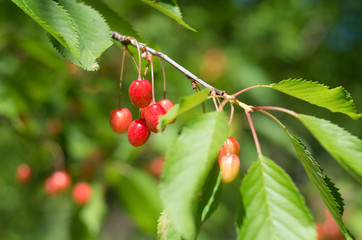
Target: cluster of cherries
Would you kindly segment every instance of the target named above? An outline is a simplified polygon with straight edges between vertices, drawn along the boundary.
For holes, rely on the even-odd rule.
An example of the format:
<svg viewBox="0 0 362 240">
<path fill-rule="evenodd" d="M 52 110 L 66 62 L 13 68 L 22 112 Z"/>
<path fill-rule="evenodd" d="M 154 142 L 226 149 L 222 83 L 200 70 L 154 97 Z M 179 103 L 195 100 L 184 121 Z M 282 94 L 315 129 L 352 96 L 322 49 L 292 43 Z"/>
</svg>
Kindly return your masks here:
<svg viewBox="0 0 362 240">
<path fill-rule="evenodd" d="M 159 121 L 159 117 L 167 113 L 174 105 L 170 100 L 165 98 L 157 102 L 152 101 L 152 87 L 150 82 L 145 79 L 141 80 L 135 80 L 130 84 L 129 91 L 129 96 L 133 105 L 140 109 L 140 118 L 132 121 L 132 115 L 128 108 L 113 109 L 110 115 L 110 125 L 113 131 L 120 134 L 127 133 L 130 144 L 136 147 L 141 146 L 146 143 L 150 136 L 151 132 L 158 132 L 157 126 Z"/>
<path fill-rule="evenodd" d="M 65 171 L 55 171 L 52 175 L 47 178 L 44 183 L 44 189 L 47 195 L 56 195 L 64 191 L 70 187 L 71 183 L 71 178 L 69 174 Z M 73 201 L 79 205 L 84 205 L 90 200 L 92 193 L 92 189 L 90 185 L 86 182 L 78 182 L 73 186 L 72 193 Z M 32 171 L 28 164 L 20 164 L 16 170 L 16 177 L 19 182 L 24 184 L 30 181 L 32 175 Z"/>
<path fill-rule="evenodd" d="M 237 176 L 239 172 L 240 166 L 240 160 L 238 156 L 239 156 L 240 152 L 240 146 L 236 139 L 233 137 L 228 137 L 224 143 L 219 151 L 219 153 L 218 160 L 221 171 L 222 177 L 222 182 L 227 183 L 229 183 L 233 181 Z"/>
</svg>

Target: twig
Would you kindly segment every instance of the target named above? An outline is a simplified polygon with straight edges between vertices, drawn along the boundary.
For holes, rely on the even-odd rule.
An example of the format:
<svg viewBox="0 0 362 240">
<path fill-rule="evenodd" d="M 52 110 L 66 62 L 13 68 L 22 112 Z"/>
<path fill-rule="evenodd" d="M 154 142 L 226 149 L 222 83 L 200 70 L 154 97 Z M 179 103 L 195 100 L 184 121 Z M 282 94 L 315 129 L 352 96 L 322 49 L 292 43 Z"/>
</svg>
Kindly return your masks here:
<svg viewBox="0 0 362 240">
<path fill-rule="evenodd" d="M 188 78 L 191 79 L 206 88 L 210 89 L 210 92 L 214 91 L 218 95 L 222 95 L 226 92 L 222 90 L 220 90 L 210 85 L 199 78 L 186 69 L 180 65 L 163 53 L 156 50 L 152 48 L 148 47 L 144 44 L 136 41 L 133 37 L 125 36 L 117 32 L 112 30 L 111 33 L 112 38 L 118 41 L 124 45 L 131 45 L 139 49 L 140 50 L 148 52 L 151 54 L 160 58 L 167 62 L 178 70 L 182 73 Z"/>
</svg>

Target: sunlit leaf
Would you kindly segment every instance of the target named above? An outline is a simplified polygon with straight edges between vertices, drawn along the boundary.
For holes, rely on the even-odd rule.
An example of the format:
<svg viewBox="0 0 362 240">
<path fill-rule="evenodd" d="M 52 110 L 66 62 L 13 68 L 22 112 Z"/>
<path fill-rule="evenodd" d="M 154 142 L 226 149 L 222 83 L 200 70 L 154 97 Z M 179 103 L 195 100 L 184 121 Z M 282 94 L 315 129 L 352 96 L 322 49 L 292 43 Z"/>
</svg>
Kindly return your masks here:
<svg viewBox="0 0 362 240">
<path fill-rule="evenodd" d="M 157 1 L 147 0 L 141 0 L 144 2 L 158 10 L 170 17 L 176 21 L 182 26 L 188 29 L 196 32 L 196 30 L 187 24 L 183 21 L 181 12 L 175 0 L 161 0 Z"/>
<path fill-rule="evenodd" d="M 312 155 L 299 140 L 292 135 L 288 132 L 287 132 L 301 161 L 307 174 L 308 174 L 309 178 L 321 197 L 326 206 L 339 227 L 346 238 L 347 239 L 354 239 L 353 237 L 346 228 L 342 220 L 344 203 L 342 198 L 338 190 L 327 176 L 323 172 L 319 165 L 315 160 Z"/>
<path fill-rule="evenodd" d="M 190 96 L 182 97 L 180 98 L 179 103 L 174 105 L 174 107 L 169 110 L 166 115 L 160 117 L 159 122 L 158 129 L 162 129 L 164 125 L 165 125 L 172 122 L 176 117 L 189 110 L 200 104 L 206 100 L 209 94 L 209 89 L 205 88 L 205 89 Z"/>
<path fill-rule="evenodd" d="M 352 135 L 340 127 L 326 120 L 317 118 L 316 117 L 300 114 L 296 117 L 301 121 L 321 144 L 345 169 L 361 183 L 362 183 L 362 141 L 358 138 Z"/>
<path fill-rule="evenodd" d="M 159 219 L 158 221 L 157 232 L 158 238 L 156 239 L 162 240 L 160 239 L 164 240 L 166 239 L 169 240 L 182 240 L 182 237 L 180 233 L 175 229 L 171 219 L 168 216 L 167 212 L 164 210 L 161 214 Z"/>
<path fill-rule="evenodd" d="M 316 232 L 314 226 L 313 220 L 306 206 L 302 197 L 287 173 L 267 157 L 261 156 L 258 160 L 252 164 L 242 182 L 241 189 L 241 194 L 243 207 L 241 213 L 242 215 L 238 235 L 238 239 L 247 240 L 251 240 L 278 239 L 282 240 L 289 239 L 316 239 Z"/>
<path fill-rule="evenodd" d="M 162 199 L 164 203 L 165 208 L 177 231 L 181 233 L 184 238 L 190 239 L 196 236 L 197 232 L 197 208 L 200 196 L 200 192 L 216 160 L 217 150 L 226 139 L 228 132 L 227 118 L 223 112 L 213 112 L 202 115 L 183 128 L 181 135 L 175 140 L 171 149 L 167 155 L 163 170 L 161 177 L 162 181 L 160 186 Z"/>
<path fill-rule="evenodd" d="M 357 114 L 355 106 L 353 100 L 350 94 L 342 87 L 338 87 L 331 89 L 327 86 L 320 84 L 316 82 L 306 81 L 299 79 L 294 79 L 290 80 L 285 80 L 278 83 L 271 84 L 270 87 L 277 90 L 315 105 L 326 108 L 333 112 L 338 112 L 343 113 L 349 116 L 354 119 L 362 118 L 362 114 Z"/>
</svg>

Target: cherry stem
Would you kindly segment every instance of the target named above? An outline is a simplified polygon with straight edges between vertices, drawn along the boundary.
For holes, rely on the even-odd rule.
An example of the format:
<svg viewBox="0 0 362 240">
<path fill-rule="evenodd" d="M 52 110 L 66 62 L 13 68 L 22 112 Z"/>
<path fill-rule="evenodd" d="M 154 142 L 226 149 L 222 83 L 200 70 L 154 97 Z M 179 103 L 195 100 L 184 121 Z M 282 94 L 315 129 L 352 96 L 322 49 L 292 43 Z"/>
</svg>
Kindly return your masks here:
<svg viewBox="0 0 362 240">
<path fill-rule="evenodd" d="M 158 56 L 155 57 L 158 59 L 158 60 L 161 66 L 163 75 L 163 86 L 164 84 L 163 88 L 164 86 L 163 91 L 163 99 L 167 98 L 166 97 L 166 76 L 164 67 L 161 60 L 160 60 Z"/>
<path fill-rule="evenodd" d="M 256 146 L 258 157 L 261 157 L 262 155 L 260 144 L 255 130 L 254 125 L 251 118 L 249 111 L 248 112 L 245 108 L 245 113 L 247 117 L 249 124 L 249 125 L 251 129 L 254 140 Z"/>
<path fill-rule="evenodd" d="M 154 87 L 154 73 L 153 62 L 153 58 L 151 54 L 150 64 L 151 66 L 151 72 L 152 88 L 152 99 L 155 104 L 155 100 Z"/>
<path fill-rule="evenodd" d="M 244 89 L 234 94 L 231 95 L 235 97 L 242 93 L 247 91 L 251 89 L 263 87 L 268 87 L 270 86 L 266 85 L 258 84 L 260 85 L 251 86 Z"/>
<path fill-rule="evenodd" d="M 131 37 L 132 41 L 133 39 L 137 47 L 139 60 L 138 76 L 138 80 L 141 80 L 141 51 L 139 42 L 133 37 Z"/>
<path fill-rule="evenodd" d="M 144 78 L 145 79 L 146 78 L 146 74 L 147 74 L 150 63 L 151 62 L 147 62 L 147 64 L 145 68 L 144 75 L 143 79 Z"/>
<path fill-rule="evenodd" d="M 230 117 L 228 125 L 230 128 L 233 119 L 234 111 L 234 107 L 232 103 L 230 105 L 231 109 L 230 113 Z"/>
<path fill-rule="evenodd" d="M 121 108 L 121 92 L 123 77 L 124 65 L 126 52 L 126 48 L 124 48 L 123 51 L 122 55 L 121 68 L 120 77 L 119 92 L 118 107 L 120 110 Z"/>
<path fill-rule="evenodd" d="M 132 53 L 128 48 L 126 45 L 123 45 L 130 55 L 135 65 L 138 72 L 140 71 L 136 60 L 135 59 Z"/>
<path fill-rule="evenodd" d="M 283 112 L 291 115 L 295 117 L 297 117 L 298 114 L 295 112 L 291 110 L 279 107 L 271 106 L 260 106 L 256 107 L 250 107 L 254 110 L 258 110 L 256 111 L 263 110 L 273 110 Z"/>
<path fill-rule="evenodd" d="M 215 95 L 216 95 L 215 91 L 212 91 L 211 94 L 213 101 L 216 111 L 220 110 L 219 109 L 217 104 Z"/>
</svg>

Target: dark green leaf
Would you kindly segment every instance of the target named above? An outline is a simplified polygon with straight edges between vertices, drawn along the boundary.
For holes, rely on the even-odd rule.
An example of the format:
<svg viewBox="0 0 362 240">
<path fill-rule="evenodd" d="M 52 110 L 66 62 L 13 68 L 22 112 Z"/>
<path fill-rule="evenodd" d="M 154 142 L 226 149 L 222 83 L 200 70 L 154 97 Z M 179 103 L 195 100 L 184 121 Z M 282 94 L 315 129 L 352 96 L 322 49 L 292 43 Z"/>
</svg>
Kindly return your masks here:
<svg viewBox="0 0 362 240">
<path fill-rule="evenodd" d="M 317 118 L 316 117 L 300 114 L 296 117 L 301 121 L 321 144 L 345 169 L 361 183 L 362 183 L 362 141 L 358 138 L 352 135 L 348 132 L 336 125 L 326 120 Z"/>
<path fill-rule="evenodd" d="M 157 1 L 147 0 L 141 0 L 144 2 L 158 10 L 175 20 L 181 25 L 186 28 L 188 29 L 196 32 L 196 30 L 195 29 L 191 27 L 183 21 L 181 12 L 175 0 L 160 0 L 156 2 Z"/>
<path fill-rule="evenodd" d="M 262 155 L 258 160 L 252 164 L 242 182 L 241 189 L 242 202 L 243 206 L 242 208 L 241 226 L 239 226 L 238 239 L 246 240 L 267 239 L 278 239 L 282 240 L 289 239 L 316 239 L 316 233 L 313 220 L 306 206 L 302 197 L 287 173 L 271 160 Z"/>
<path fill-rule="evenodd" d="M 353 100 L 349 93 L 342 87 L 331 89 L 327 86 L 320 84 L 316 82 L 306 81 L 299 79 L 291 79 L 289 80 L 285 80 L 278 83 L 271 84 L 270 87 L 277 90 L 292 96 L 303 100 L 315 105 L 326 108 L 333 112 L 338 112 L 343 113 L 349 116 L 354 119 L 362 118 L 362 114 L 357 114 L 355 106 Z"/>
<path fill-rule="evenodd" d="M 196 212 L 200 196 L 200 192 L 216 160 L 217 150 L 226 139 L 228 132 L 227 118 L 223 112 L 212 112 L 200 116 L 183 129 L 181 134 L 175 141 L 171 150 L 167 155 L 162 174 L 162 181 L 160 186 L 162 199 L 169 217 L 172 221 L 176 230 L 181 233 L 184 238 L 191 239 L 195 237 L 197 233 L 197 221 Z"/>
<path fill-rule="evenodd" d="M 346 228 L 342 220 L 343 212 L 343 200 L 338 190 L 330 180 L 323 172 L 311 154 L 300 141 L 288 132 L 287 132 L 302 163 L 312 183 L 318 192 L 329 211 L 343 233 L 347 239 L 354 239 L 353 237 Z"/>
</svg>

